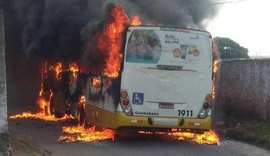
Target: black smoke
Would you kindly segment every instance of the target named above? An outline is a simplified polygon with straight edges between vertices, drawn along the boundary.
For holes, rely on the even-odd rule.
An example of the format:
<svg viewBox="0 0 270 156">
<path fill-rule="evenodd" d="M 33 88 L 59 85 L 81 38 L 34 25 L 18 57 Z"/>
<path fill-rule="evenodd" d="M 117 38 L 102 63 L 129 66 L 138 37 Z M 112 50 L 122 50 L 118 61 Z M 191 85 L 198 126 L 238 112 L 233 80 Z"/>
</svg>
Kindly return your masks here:
<svg viewBox="0 0 270 156">
<path fill-rule="evenodd" d="M 203 20 L 205 19 L 214 17 L 217 11 L 217 5 L 213 5 L 212 0 L 133 0 L 127 1 L 123 0 L 124 5 L 127 6 L 124 8 L 132 8 L 126 10 L 131 14 L 137 14 L 142 18 L 145 23 L 161 23 L 165 25 L 174 26 L 187 27 L 191 27 L 195 28 L 201 25 Z"/>
<path fill-rule="evenodd" d="M 22 41 L 25 54 L 29 57 L 37 57 L 45 59 L 68 60 L 77 60 L 82 56 L 84 49 L 84 42 L 95 35 L 97 30 L 102 27 L 102 21 L 106 20 L 107 11 L 106 13 L 107 5 L 114 3 L 120 3 L 123 5 L 129 16 L 138 15 L 142 18 L 143 23 L 160 23 L 165 25 L 174 26 L 195 28 L 202 27 L 202 23 L 204 19 L 211 18 L 215 16 L 217 10 L 216 5 L 212 5 L 210 0 L 9 0 L 14 3 L 14 7 L 17 12 L 17 17 L 20 21 L 22 29 Z"/>
</svg>

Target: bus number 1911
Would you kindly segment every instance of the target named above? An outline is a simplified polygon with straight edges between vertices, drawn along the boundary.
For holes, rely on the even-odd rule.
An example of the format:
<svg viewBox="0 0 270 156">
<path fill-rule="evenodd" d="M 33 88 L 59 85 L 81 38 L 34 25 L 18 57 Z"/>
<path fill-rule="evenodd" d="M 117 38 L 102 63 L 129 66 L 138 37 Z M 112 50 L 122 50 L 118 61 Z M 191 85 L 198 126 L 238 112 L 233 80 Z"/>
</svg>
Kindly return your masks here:
<svg viewBox="0 0 270 156">
<path fill-rule="evenodd" d="M 178 110 L 178 116 L 183 117 L 192 117 L 193 115 L 193 110 Z"/>
</svg>

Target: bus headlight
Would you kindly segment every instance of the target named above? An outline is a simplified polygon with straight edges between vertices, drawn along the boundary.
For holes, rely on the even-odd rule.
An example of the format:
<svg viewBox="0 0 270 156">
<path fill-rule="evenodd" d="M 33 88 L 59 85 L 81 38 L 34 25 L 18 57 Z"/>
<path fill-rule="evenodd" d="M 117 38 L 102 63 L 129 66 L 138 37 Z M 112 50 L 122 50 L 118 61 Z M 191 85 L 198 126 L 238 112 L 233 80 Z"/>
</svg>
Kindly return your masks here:
<svg viewBox="0 0 270 156">
<path fill-rule="evenodd" d="M 124 108 L 124 113 L 127 115 L 132 115 L 133 114 L 131 106 L 128 106 Z"/>
<path fill-rule="evenodd" d="M 127 107 L 126 107 L 124 111 L 126 112 L 124 113 L 128 113 L 132 112 L 132 108 L 129 106 Z"/>
<path fill-rule="evenodd" d="M 200 118 L 205 118 L 207 116 L 208 110 L 202 109 L 201 109 L 198 116 Z"/>
</svg>

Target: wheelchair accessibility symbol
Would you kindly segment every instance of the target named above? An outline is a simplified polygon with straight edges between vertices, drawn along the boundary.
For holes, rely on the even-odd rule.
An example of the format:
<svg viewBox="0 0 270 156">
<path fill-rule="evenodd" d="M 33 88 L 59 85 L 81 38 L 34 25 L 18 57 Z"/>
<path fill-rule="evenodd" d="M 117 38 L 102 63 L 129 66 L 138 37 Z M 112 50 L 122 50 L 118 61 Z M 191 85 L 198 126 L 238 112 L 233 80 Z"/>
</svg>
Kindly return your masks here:
<svg viewBox="0 0 270 156">
<path fill-rule="evenodd" d="M 143 104 L 144 100 L 144 93 L 135 93 L 137 92 L 133 93 L 132 103 L 134 104 L 141 105 Z"/>
</svg>

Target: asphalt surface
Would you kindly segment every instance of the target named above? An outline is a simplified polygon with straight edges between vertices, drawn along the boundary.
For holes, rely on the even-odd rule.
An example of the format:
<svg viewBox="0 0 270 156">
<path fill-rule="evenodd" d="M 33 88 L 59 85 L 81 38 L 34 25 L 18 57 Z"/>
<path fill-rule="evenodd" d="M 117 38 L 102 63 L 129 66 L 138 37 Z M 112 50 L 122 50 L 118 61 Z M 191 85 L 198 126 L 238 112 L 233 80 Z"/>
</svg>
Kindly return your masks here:
<svg viewBox="0 0 270 156">
<path fill-rule="evenodd" d="M 58 139 L 61 134 L 61 127 L 64 126 L 74 124 L 70 121 L 58 122 L 57 123 L 41 121 L 39 120 L 26 119 L 22 120 L 9 120 L 9 129 L 12 135 L 31 146 L 32 149 L 36 149 L 33 155 L 72 156 L 96 156 L 94 155 L 103 156 L 117 156 L 121 155 L 130 156 L 180 156 L 269 156 L 270 152 L 266 150 L 244 143 L 231 140 L 222 140 L 220 145 L 201 145 L 188 141 L 178 141 L 167 136 L 157 135 L 130 136 L 127 138 L 117 139 L 113 141 L 111 140 L 100 141 L 88 143 L 76 142 L 71 143 L 63 142 L 59 142 Z M 13 151 L 15 156 L 25 155 L 18 151 Z"/>
</svg>

